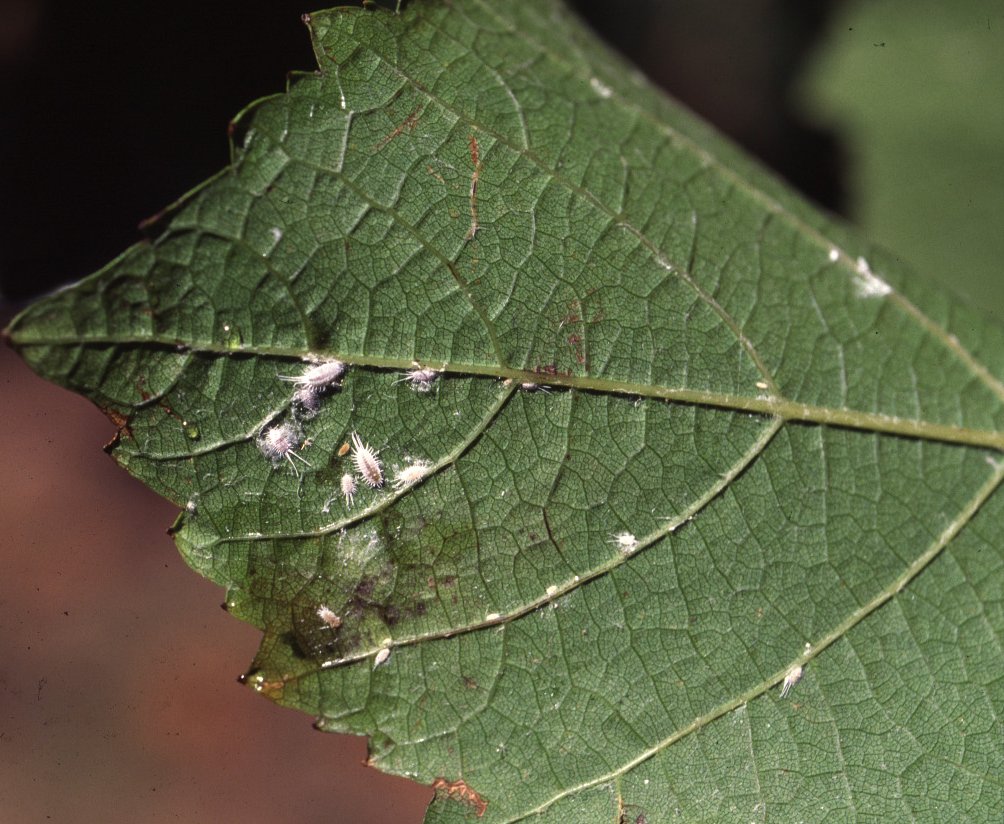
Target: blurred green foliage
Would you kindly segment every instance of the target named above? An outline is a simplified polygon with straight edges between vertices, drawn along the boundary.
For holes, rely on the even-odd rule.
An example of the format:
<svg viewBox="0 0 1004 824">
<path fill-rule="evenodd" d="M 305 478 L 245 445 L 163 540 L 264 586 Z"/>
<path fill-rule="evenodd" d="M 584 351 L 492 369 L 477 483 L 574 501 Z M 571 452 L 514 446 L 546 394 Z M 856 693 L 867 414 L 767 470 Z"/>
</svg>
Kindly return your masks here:
<svg viewBox="0 0 1004 824">
<path fill-rule="evenodd" d="M 930 0 L 859 0 L 839 6 L 830 24 L 830 35 L 804 79 L 800 94 L 804 105 L 816 118 L 841 129 L 849 157 L 847 167 L 852 219 L 867 235 L 895 251 L 916 270 L 964 294 L 997 317 L 1004 316 L 1004 282 L 999 261 L 1004 257 L 1004 233 L 999 232 L 1004 206 L 1004 6 L 982 0 L 954 0 L 950 4 Z"/>
</svg>

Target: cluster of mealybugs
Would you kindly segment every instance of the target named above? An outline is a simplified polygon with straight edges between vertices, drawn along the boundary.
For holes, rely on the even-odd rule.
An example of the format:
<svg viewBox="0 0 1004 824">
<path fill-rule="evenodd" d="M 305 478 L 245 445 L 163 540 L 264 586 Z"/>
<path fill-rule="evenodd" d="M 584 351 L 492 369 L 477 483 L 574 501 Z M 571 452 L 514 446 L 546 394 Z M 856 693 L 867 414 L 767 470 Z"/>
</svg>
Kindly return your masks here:
<svg viewBox="0 0 1004 824">
<path fill-rule="evenodd" d="M 259 432 L 257 442 L 259 450 L 276 465 L 286 460 L 297 476 L 300 470 L 297 461 L 307 466 L 311 464 L 297 452 L 305 443 L 302 431 L 295 418 L 310 418 L 319 410 L 322 398 L 336 387 L 346 368 L 346 363 L 335 359 L 313 359 L 304 371 L 298 376 L 278 375 L 279 379 L 294 384 L 293 404 L 296 415 L 293 421 L 286 421 L 265 427 Z"/>
<path fill-rule="evenodd" d="M 279 379 L 293 384 L 292 409 L 292 420 L 275 423 L 262 428 L 258 435 L 257 444 L 261 452 L 277 466 L 286 461 L 298 477 L 302 466 L 311 465 L 299 452 L 309 441 L 305 440 L 300 422 L 314 416 L 319 410 L 324 397 L 339 388 L 348 365 L 344 362 L 336 359 L 312 358 L 299 375 L 277 375 Z M 339 483 L 341 496 L 350 510 L 361 483 L 372 489 L 382 488 L 385 482 L 383 466 L 378 452 L 362 439 L 357 432 L 352 432 L 350 438 L 337 452 L 339 458 L 351 453 L 352 471 L 344 472 Z M 391 484 L 396 492 L 404 491 L 424 479 L 432 470 L 432 465 L 426 461 L 418 460 L 396 471 Z M 397 382 L 408 382 L 415 392 L 428 393 L 441 374 L 441 370 L 421 367 L 418 363 Z"/>
<path fill-rule="evenodd" d="M 319 411 L 323 397 L 340 386 L 340 381 L 347 368 L 345 362 L 332 359 L 312 361 L 300 375 L 278 375 L 279 379 L 293 384 L 295 390 L 292 399 L 293 419 L 263 427 L 258 436 L 258 446 L 261 452 L 277 466 L 285 460 L 298 476 L 300 465 L 310 466 L 309 462 L 299 454 L 299 450 L 306 442 L 298 420 L 311 418 Z M 361 482 L 371 489 L 383 488 L 385 482 L 382 463 L 378 452 L 362 439 L 357 432 L 352 432 L 348 441 L 337 452 L 338 458 L 350 454 L 353 471 L 344 472 L 340 480 L 340 492 L 347 508 L 351 509 Z M 418 460 L 396 471 L 392 483 L 396 492 L 406 490 L 426 477 L 433 470 L 430 462 Z M 437 370 L 421 368 L 417 365 L 400 380 L 407 381 L 416 392 L 429 392 L 441 373 Z M 318 619 L 331 630 L 338 630 L 343 619 L 326 605 L 320 605 L 316 611 Z M 390 659 L 390 639 L 386 639 L 374 658 L 374 668 Z"/>
</svg>

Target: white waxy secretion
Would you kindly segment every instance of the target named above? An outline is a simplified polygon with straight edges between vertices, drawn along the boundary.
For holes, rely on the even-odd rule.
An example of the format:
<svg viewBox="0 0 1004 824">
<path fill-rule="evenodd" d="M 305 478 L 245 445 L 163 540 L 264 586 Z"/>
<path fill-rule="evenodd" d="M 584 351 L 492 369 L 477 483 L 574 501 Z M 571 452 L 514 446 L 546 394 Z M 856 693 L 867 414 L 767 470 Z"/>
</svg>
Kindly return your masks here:
<svg viewBox="0 0 1004 824">
<path fill-rule="evenodd" d="M 391 652 L 390 647 L 384 647 L 378 651 L 374 659 L 374 669 L 385 663 L 389 659 Z"/>
<path fill-rule="evenodd" d="M 884 297 L 892 292 L 891 286 L 874 273 L 868 261 L 863 257 L 858 257 L 856 264 L 856 274 L 855 285 L 858 296 L 863 298 Z"/>
<path fill-rule="evenodd" d="M 791 690 L 800 680 L 803 673 L 803 669 L 801 665 L 795 665 L 788 670 L 782 683 L 780 697 L 785 698 Z"/>
<path fill-rule="evenodd" d="M 415 484 L 427 476 L 431 470 L 431 465 L 425 461 L 418 461 L 401 469 L 396 473 L 393 482 L 394 490 L 401 491 Z"/>
<path fill-rule="evenodd" d="M 295 474 L 299 475 L 299 468 L 294 460 L 299 461 L 306 466 L 310 466 L 309 462 L 297 453 L 301 440 L 300 431 L 293 425 L 288 422 L 269 427 L 260 432 L 258 438 L 258 449 L 276 465 L 283 460 L 287 461 L 293 469 Z"/>
<path fill-rule="evenodd" d="M 353 504 L 354 496 L 357 490 L 357 484 L 354 476 L 350 473 L 344 473 L 340 481 L 341 493 L 345 500 L 346 508 L 351 508 Z"/>
<path fill-rule="evenodd" d="M 381 462 L 378 457 L 378 453 L 362 441 L 358 434 L 353 432 L 351 436 L 352 448 L 352 459 L 356 470 L 368 487 L 377 488 L 383 486 L 384 480 Z"/>
<path fill-rule="evenodd" d="M 638 541 L 634 535 L 626 531 L 615 534 L 612 538 L 610 542 L 616 546 L 622 553 L 629 553 L 635 549 L 638 545 Z"/>
<path fill-rule="evenodd" d="M 309 386 L 296 389 L 293 396 L 293 402 L 297 406 L 301 418 L 308 418 L 313 417 L 319 410 L 321 405 L 322 395 L 322 391 Z"/>
</svg>

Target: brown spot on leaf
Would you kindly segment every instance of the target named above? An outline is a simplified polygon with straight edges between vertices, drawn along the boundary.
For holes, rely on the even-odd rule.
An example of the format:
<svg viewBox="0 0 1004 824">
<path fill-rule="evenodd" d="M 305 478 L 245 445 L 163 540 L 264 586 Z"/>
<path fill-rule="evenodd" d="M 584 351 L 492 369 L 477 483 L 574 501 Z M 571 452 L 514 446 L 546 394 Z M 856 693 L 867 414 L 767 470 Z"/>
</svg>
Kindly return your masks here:
<svg viewBox="0 0 1004 824">
<path fill-rule="evenodd" d="M 115 434 L 104 447 L 106 452 L 111 452 L 119 443 L 124 438 L 132 438 L 133 434 L 129 425 L 129 418 L 125 415 L 117 410 L 110 407 L 103 407 L 99 405 L 99 408 L 117 428 L 117 432 Z"/>
<path fill-rule="evenodd" d="M 405 130 L 410 131 L 417 125 L 422 105 L 418 105 L 406 118 L 403 122 L 396 127 L 377 144 L 374 151 L 378 151 L 382 149 L 395 138 L 402 134 Z"/>
<path fill-rule="evenodd" d="M 451 782 L 442 777 L 438 777 L 433 781 L 432 786 L 437 795 L 444 795 L 452 800 L 458 801 L 471 807 L 479 818 L 483 816 L 489 803 L 461 779 Z"/>
<path fill-rule="evenodd" d="M 582 348 L 583 338 L 577 334 L 573 334 L 568 336 L 567 340 L 574 353 L 576 360 L 579 364 L 585 364 L 586 359 Z"/>
</svg>

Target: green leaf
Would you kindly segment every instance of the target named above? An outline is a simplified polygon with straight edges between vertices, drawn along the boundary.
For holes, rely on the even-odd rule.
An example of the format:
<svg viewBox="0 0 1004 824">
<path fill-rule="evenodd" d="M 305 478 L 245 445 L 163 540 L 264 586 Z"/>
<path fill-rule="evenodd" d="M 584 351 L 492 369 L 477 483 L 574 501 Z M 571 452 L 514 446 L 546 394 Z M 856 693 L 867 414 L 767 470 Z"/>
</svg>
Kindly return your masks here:
<svg viewBox="0 0 1004 824">
<path fill-rule="evenodd" d="M 978 313 L 908 278 L 897 263 L 812 208 L 659 93 L 603 47 L 555 0 L 411 2 L 402 14 L 340 9 L 309 16 L 319 72 L 294 78 L 287 93 L 255 104 L 241 116 L 232 166 L 172 207 L 150 237 L 80 284 L 34 305 L 10 326 L 9 338 L 38 372 L 95 400 L 121 427 L 111 454 L 134 475 L 183 507 L 174 535 L 188 563 L 226 588 L 229 611 L 263 629 L 262 646 L 245 680 L 271 699 L 315 716 L 318 728 L 369 734 L 374 765 L 438 787 L 427 821 L 890 820 L 993 820 L 1004 804 L 1002 509 L 1004 426 L 1004 335 Z M 281 376 L 298 376 L 308 357 L 339 358 L 349 369 L 311 413 Z M 379 450 L 388 483 L 374 490 L 359 482 L 351 509 L 341 495 L 352 432 Z M 441 371 L 424 393 L 402 377 L 414 363 Z M 285 439 L 275 460 L 262 453 L 262 434 L 277 426 Z M 396 489 L 393 478 L 428 461 L 416 483 Z"/>
</svg>

